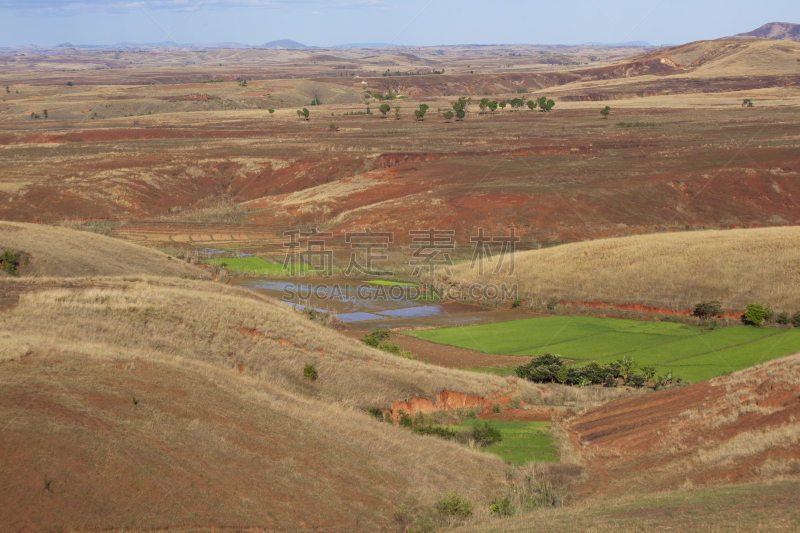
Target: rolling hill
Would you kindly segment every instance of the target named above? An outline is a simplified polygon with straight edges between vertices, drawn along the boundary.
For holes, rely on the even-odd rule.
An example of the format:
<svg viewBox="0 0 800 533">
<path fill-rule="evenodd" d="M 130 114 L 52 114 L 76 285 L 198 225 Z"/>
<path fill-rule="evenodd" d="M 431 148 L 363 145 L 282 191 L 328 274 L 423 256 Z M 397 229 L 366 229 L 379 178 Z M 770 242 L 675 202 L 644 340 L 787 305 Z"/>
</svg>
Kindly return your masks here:
<svg viewBox="0 0 800 533">
<path fill-rule="evenodd" d="M 800 226 L 783 227 L 718 231 L 697 231 L 666 233 L 596 240 L 516 253 L 515 271 L 512 276 L 490 275 L 493 265 L 485 264 L 486 275 L 482 277 L 467 264 L 455 267 L 451 281 L 465 286 L 474 283 L 518 283 L 520 295 L 532 305 L 539 305 L 552 296 L 574 302 L 601 302 L 623 306 L 636 304 L 685 312 L 701 301 L 720 300 L 726 310 L 742 312 L 748 303 L 757 302 L 772 306 L 776 311 L 794 312 L 800 310 Z"/>
<path fill-rule="evenodd" d="M 735 39 L 757 38 L 762 39 L 785 40 L 800 42 L 800 24 L 777 22 L 768 23 L 750 32 L 737 34 L 728 38 Z"/>
</svg>

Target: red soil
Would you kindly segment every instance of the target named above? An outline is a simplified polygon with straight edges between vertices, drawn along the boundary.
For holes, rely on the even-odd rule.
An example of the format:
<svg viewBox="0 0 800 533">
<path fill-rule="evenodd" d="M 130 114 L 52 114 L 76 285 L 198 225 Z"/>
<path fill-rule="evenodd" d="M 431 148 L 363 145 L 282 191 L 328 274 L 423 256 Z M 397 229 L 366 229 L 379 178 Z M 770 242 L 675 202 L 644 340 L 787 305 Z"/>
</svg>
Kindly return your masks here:
<svg viewBox="0 0 800 533">
<path fill-rule="evenodd" d="M 757 442 L 759 433 L 793 423 L 800 419 L 800 355 L 793 355 L 756 367 L 695 385 L 617 400 L 591 410 L 570 420 L 567 426 L 574 441 L 588 459 L 589 484 L 581 490 L 588 492 L 601 488 L 609 493 L 630 491 L 634 485 L 638 490 L 653 491 L 679 487 L 687 483 L 701 485 L 713 481 L 745 482 L 758 478 L 760 465 L 768 459 L 783 460 L 800 457 L 800 449 L 795 445 L 767 447 L 764 451 L 745 456 L 732 462 L 704 463 L 696 458 L 698 450 L 711 449 L 743 433 L 753 434 L 750 440 Z"/>
</svg>

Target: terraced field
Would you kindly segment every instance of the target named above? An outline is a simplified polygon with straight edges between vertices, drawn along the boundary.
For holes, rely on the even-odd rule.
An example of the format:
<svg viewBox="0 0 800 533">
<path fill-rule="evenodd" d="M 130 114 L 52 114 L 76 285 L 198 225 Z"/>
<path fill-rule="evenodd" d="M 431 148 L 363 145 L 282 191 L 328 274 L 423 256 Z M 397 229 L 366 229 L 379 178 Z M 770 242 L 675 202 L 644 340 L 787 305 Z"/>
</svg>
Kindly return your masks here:
<svg viewBox="0 0 800 533">
<path fill-rule="evenodd" d="M 686 380 L 693 382 L 703 381 L 799 351 L 800 347 L 800 330 L 736 326 L 710 331 L 706 329 L 669 322 L 650 322 L 577 316 L 558 316 L 528 319 L 495 324 L 448 328 L 407 333 L 425 340 L 487 353 L 520 356 L 521 365 L 527 357 L 547 352 L 558 354 L 579 364 L 594 361 L 602 363 L 616 360 L 624 356 L 634 358 L 639 365 L 653 365 L 661 372 L 671 370 Z M 482 368 L 476 370 L 503 375 L 512 375 L 515 366 Z"/>
</svg>

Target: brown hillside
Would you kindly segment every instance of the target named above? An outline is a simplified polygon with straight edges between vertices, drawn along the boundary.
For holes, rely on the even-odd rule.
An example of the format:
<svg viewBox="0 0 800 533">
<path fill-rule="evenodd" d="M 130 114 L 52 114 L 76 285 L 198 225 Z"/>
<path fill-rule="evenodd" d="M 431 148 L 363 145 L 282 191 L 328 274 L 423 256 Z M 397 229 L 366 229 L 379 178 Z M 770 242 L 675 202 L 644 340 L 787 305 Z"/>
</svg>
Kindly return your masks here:
<svg viewBox="0 0 800 533">
<path fill-rule="evenodd" d="M 68 277 L 146 275 L 207 278 L 208 274 L 202 269 L 171 257 L 162 252 L 103 235 L 60 227 L 14 222 L 0 222 L 0 250 L 10 249 L 21 254 L 19 273 L 24 277 Z"/>
<path fill-rule="evenodd" d="M 754 38 L 780 40 L 787 40 L 800 42 L 800 24 L 776 22 L 766 24 L 750 32 L 737 34 L 729 38 L 735 39 Z"/>
<path fill-rule="evenodd" d="M 0 282 L 27 285 L 18 305 L 2 312 L 0 365 L 3 381 L 0 399 L 1 501 L 16 503 L 0 507 L 0 522 L 18 530 L 174 529 L 178 527 L 285 530 L 316 528 L 327 531 L 379 531 L 392 525 L 394 513 L 401 504 L 415 510 L 430 504 L 443 492 L 457 489 L 485 507 L 487 499 L 504 485 L 504 465 L 498 458 L 434 438 L 421 437 L 366 415 L 366 407 L 388 407 L 395 398 L 430 397 L 445 389 L 491 396 L 512 385 L 504 379 L 443 369 L 389 355 L 321 327 L 279 303 L 249 293 L 205 282 L 151 278 L 127 281 L 105 279 L 53 286 L 22 280 Z M 320 375 L 315 382 L 303 378 L 303 367 L 313 363 Z"/>
<path fill-rule="evenodd" d="M 738 483 L 780 476 L 800 476 L 800 353 L 702 383 L 643 396 L 618 400 L 589 411 L 571 421 L 569 426 L 576 443 L 580 443 L 592 481 L 584 490 L 601 489 L 607 494 L 635 491 L 649 492 L 716 483 Z"/>
</svg>

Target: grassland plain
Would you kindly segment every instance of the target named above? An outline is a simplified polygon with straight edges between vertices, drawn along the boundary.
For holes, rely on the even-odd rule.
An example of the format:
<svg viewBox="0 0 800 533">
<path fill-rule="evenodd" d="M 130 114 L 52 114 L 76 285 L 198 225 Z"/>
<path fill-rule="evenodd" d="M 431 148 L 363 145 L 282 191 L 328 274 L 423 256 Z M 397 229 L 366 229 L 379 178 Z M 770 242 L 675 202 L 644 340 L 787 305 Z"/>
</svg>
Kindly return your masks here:
<svg viewBox="0 0 800 533">
<path fill-rule="evenodd" d="M 467 265 L 455 266 L 451 281 L 464 285 L 475 283 L 516 283 L 527 305 L 541 305 L 550 297 L 573 302 L 600 302 L 619 305 L 634 304 L 685 312 L 701 301 L 718 300 L 728 310 L 742 312 L 748 303 L 760 302 L 778 311 L 794 312 L 800 309 L 800 245 L 800 226 L 717 231 L 688 231 L 593 240 L 537 250 L 518 252 L 515 258 L 515 270 L 512 276 L 491 274 L 493 266 L 487 264 L 483 276 Z"/>
<path fill-rule="evenodd" d="M 710 331 L 703 328 L 668 322 L 646 322 L 617 319 L 576 316 L 555 316 L 557 317 L 534 318 L 495 324 L 455 327 L 405 333 L 426 340 L 488 353 L 520 356 L 521 365 L 526 357 L 547 352 L 558 354 L 579 364 L 591 361 L 612 362 L 624 356 L 634 358 L 639 365 L 653 365 L 661 372 L 672 370 L 684 379 L 693 382 L 703 381 L 766 361 L 800 351 L 800 329 L 759 328 L 746 326 L 735 326 Z M 514 366 L 477 369 L 483 372 L 501 375 L 512 375 Z"/>
</svg>

